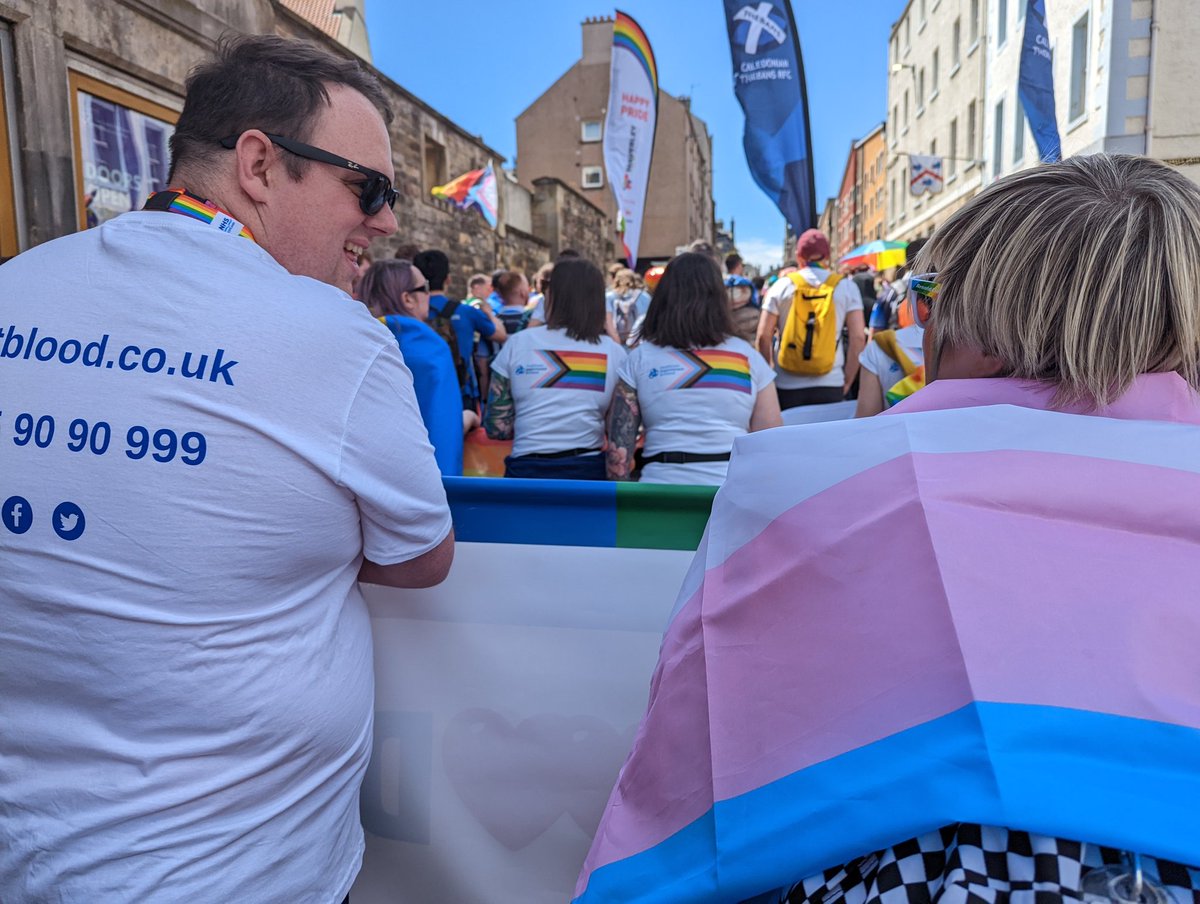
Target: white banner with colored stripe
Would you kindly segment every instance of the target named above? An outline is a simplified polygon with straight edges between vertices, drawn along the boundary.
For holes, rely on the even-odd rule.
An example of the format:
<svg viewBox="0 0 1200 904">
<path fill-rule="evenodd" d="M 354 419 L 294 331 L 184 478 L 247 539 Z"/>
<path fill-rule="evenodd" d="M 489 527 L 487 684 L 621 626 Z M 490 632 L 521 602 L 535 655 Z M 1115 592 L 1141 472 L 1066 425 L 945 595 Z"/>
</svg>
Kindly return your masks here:
<svg viewBox="0 0 1200 904">
<path fill-rule="evenodd" d="M 707 519 L 714 489 L 583 482 L 447 478 L 458 543 L 452 572 L 444 584 L 424 591 L 364 586 L 372 617 L 376 681 L 375 745 L 362 794 L 362 816 L 368 839 L 364 867 L 351 893 L 354 904 L 431 904 L 445 902 L 566 902 L 646 703 L 647 690 L 670 609 Z"/>
</svg>

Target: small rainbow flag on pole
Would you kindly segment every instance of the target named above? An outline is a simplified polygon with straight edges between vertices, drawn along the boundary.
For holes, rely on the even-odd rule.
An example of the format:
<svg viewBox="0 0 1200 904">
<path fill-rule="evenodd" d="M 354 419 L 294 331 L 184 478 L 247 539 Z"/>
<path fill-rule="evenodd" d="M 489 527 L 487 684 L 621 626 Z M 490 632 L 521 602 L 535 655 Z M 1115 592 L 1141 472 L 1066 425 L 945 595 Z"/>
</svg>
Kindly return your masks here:
<svg viewBox="0 0 1200 904">
<path fill-rule="evenodd" d="M 431 189 L 433 196 L 450 202 L 462 210 L 477 209 L 493 230 L 497 227 L 498 189 L 492 164 L 490 160 L 485 168 L 471 171 L 445 184 Z"/>
</svg>

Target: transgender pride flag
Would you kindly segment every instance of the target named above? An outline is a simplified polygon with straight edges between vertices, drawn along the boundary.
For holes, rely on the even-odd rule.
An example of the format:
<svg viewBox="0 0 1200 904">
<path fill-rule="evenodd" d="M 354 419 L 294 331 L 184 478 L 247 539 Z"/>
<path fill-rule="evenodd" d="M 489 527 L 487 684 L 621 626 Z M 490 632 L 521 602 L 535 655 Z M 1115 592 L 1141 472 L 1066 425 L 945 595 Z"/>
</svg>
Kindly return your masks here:
<svg viewBox="0 0 1200 904">
<path fill-rule="evenodd" d="M 1103 417 L 1050 411 L 1045 389 L 1004 379 L 935 382 L 880 418 L 771 430 L 737 439 L 731 467 L 664 638 L 646 712 L 575 889 L 580 902 L 733 902 L 765 894 L 865 854 L 960 820 L 1100 843 L 1195 865 L 1200 857 L 1200 403 L 1179 377 L 1144 375 Z"/>
</svg>

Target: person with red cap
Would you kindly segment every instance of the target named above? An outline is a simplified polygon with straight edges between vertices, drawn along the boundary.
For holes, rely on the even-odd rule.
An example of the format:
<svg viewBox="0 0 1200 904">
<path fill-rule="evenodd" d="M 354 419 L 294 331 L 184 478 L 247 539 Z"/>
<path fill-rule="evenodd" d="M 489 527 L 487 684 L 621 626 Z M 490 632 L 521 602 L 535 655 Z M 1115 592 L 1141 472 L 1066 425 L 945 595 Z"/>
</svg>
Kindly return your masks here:
<svg viewBox="0 0 1200 904">
<path fill-rule="evenodd" d="M 798 238 L 796 249 L 796 259 L 799 269 L 776 281 L 764 297 L 756 338 L 757 348 L 766 359 L 775 364 L 781 409 L 843 401 L 857 374 L 860 354 L 865 344 L 865 331 L 861 295 L 853 280 L 845 279 L 827 269 L 830 247 L 827 237 L 818 229 L 808 229 Z M 843 342 L 843 330 L 848 333 L 848 341 Z"/>
</svg>

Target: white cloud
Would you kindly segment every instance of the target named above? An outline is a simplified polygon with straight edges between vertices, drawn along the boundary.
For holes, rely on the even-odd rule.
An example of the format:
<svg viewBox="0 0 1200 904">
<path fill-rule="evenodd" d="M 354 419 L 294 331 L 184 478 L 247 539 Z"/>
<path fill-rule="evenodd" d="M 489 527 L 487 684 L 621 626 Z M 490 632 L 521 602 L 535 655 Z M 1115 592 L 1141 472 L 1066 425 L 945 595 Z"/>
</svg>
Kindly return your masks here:
<svg viewBox="0 0 1200 904">
<path fill-rule="evenodd" d="M 745 238 L 736 240 L 736 246 L 739 253 L 745 261 L 756 266 L 764 273 L 769 270 L 780 266 L 782 262 L 782 239 L 770 240 L 759 238 Z"/>
</svg>

